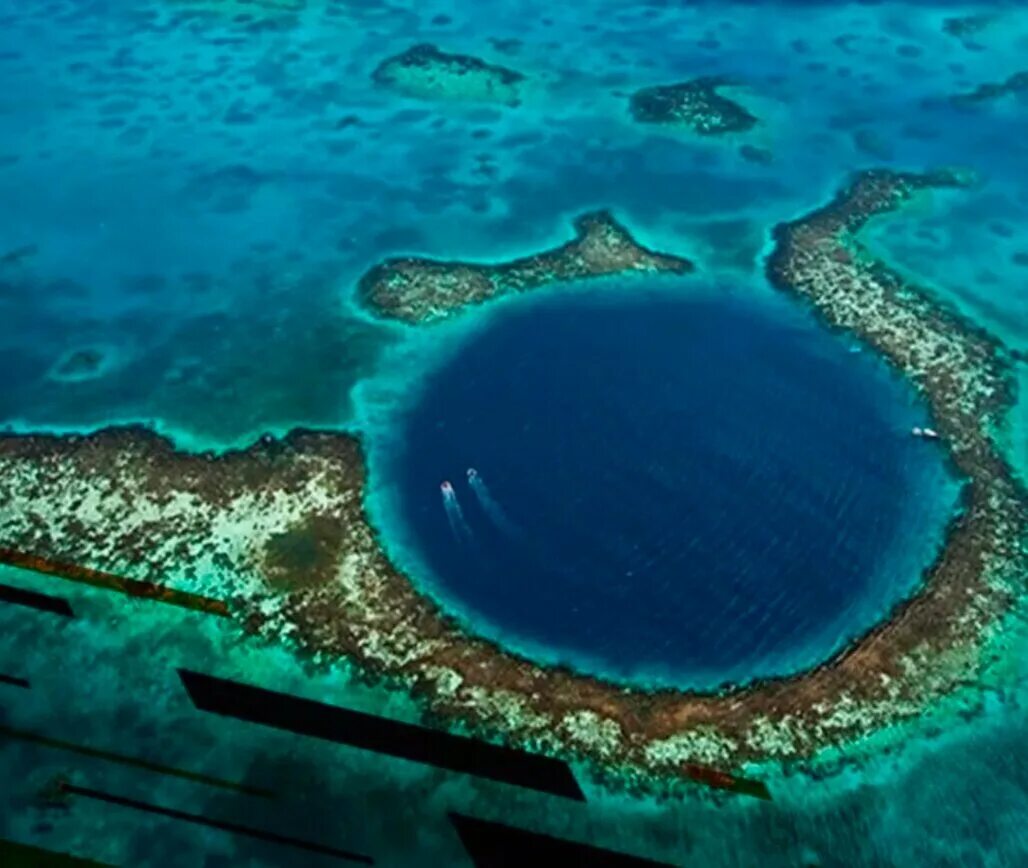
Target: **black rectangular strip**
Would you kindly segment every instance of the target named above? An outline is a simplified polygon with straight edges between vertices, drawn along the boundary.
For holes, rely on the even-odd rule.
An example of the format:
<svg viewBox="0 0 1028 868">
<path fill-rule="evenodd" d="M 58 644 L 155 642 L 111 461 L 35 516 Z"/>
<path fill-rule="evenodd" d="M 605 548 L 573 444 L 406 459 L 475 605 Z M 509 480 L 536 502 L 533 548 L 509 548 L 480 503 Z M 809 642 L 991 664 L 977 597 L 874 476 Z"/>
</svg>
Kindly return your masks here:
<svg viewBox="0 0 1028 868">
<path fill-rule="evenodd" d="M 581 801 L 586 799 L 569 766 L 560 760 L 445 732 L 322 703 L 229 680 L 180 669 L 179 675 L 194 705 L 202 710 L 426 764 Z"/>
<path fill-rule="evenodd" d="M 31 686 L 29 681 L 23 678 L 2 674 L 0 674 L 0 683 L 27 689 Z"/>
<path fill-rule="evenodd" d="M 33 608 L 68 617 L 75 617 L 68 600 L 3 584 L 0 584 L 0 602 L 4 602 Z"/>
<path fill-rule="evenodd" d="M 482 820 L 452 812 L 448 815 L 465 849 L 476 868 L 518 868 L 531 865 L 545 866 L 555 868 L 662 868 L 672 868 L 668 864 L 526 830 L 494 822 Z"/>
<path fill-rule="evenodd" d="M 284 845 L 345 860 L 369 864 L 375 864 L 373 860 L 368 856 L 301 839 L 294 838 L 265 830 L 224 821 L 216 820 L 199 815 L 160 806 L 67 783 L 61 783 L 61 790 L 66 793 L 138 810 L 258 839 L 272 843 Z"/>
</svg>

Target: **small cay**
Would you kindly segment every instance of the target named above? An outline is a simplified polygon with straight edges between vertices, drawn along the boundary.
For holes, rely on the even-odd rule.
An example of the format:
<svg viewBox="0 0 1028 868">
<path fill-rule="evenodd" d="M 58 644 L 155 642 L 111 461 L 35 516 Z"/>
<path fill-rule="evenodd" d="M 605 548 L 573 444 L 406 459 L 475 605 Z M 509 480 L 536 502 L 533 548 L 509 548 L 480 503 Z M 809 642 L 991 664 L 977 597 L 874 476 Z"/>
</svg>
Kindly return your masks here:
<svg viewBox="0 0 1028 868">
<path fill-rule="evenodd" d="M 718 89 L 730 83 L 725 79 L 713 77 L 702 77 L 682 83 L 649 87 L 638 90 L 630 97 L 630 111 L 636 122 L 644 123 L 685 126 L 702 135 L 714 135 L 745 132 L 757 124 L 758 119 L 741 105 L 720 93 Z"/>
<path fill-rule="evenodd" d="M 497 103 L 512 106 L 520 104 L 525 76 L 515 70 L 489 63 L 470 55 L 444 52 L 432 44 L 418 44 L 399 54 L 383 60 L 371 74 L 375 82 L 411 97 L 429 100 L 460 100 Z"/>
</svg>

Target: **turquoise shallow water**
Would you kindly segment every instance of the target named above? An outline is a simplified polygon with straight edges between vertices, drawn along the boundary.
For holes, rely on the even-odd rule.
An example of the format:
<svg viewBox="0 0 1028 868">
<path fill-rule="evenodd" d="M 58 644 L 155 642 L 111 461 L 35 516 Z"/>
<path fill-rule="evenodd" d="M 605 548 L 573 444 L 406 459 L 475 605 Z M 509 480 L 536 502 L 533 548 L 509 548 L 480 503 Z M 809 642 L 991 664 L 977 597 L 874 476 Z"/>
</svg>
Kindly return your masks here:
<svg viewBox="0 0 1028 868">
<path fill-rule="evenodd" d="M 1023 95 L 958 110 L 945 97 L 1022 70 L 1028 42 L 1028 15 L 1016 3 L 785 3 L 750 4 L 494 3 L 191 2 L 187 0 L 7 0 L 0 18 L 0 423 L 20 429 L 84 429 L 119 421 L 152 421 L 188 446 L 223 448 L 300 424 L 381 428 L 406 392 L 407 363 L 440 359 L 442 330 L 427 336 L 372 320 L 353 307 L 353 285 L 369 264 L 395 253 L 502 260 L 564 241 L 575 213 L 608 206 L 646 243 L 694 257 L 705 273 L 762 292 L 759 258 L 770 226 L 822 203 L 852 170 L 878 165 L 915 169 L 955 163 L 978 171 L 980 185 L 869 227 L 869 245 L 1015 349 L 1028 350 L 1024 253 L 1028 248 L 1028 185 Z M 71 625 L 0 608 L 0 671 L 25 673 L 37 686 L 31 693 L 0 686 L 0 718 L 7 722 L 233 777 L 262 776 L 289 796 L 271 811 L 188 784 L 22 745 L 0 747 L 0 835 L 125 865 L 291 865 L 283 851 L 242 845 L 229 836 L 79 802 L 68 812 L 41 808 L 35 793 L 56 772 L 83 774 L 96 786 L 311 835 L 365 848 L 387 865 L 468 864 L 444 819 L 454 808 L 693 866 L 1018 866 L 1028 861 L 1023 644 L 1015 632 L 1006 667 L 935 714 L 807 770 L 765 768 L 777 800 L 761 805 L 689 791 L 667 803 L 589 789 L 590 804 L 569 809 L 542 798 L 193 714 L 170 671 L 184 664 L 414 720 L 417 711 L 402 695 L 361 685 L 343 668 L 311 675 L 285 651 L 248 644 L 216 623 L 61 585 L 82 616 Z M 381 58 L 424 40 L 514 66 L 534 83 L 517 109 L 417 102 L 374 89 L 368 75 Z M 732 75 L 738 97 L 763 121 L 744 137 L 718 141 L 630 123 L 625 108 L 631 89 L 708 73 Z M 69 352 L 98 346 L 107 360 L 101 376 L 70 382 L 54 374 Z M 1007 443 L 1012 462 L 1028 469 L 1028 415 L 1022 401 Z M 990 17 L 981 31 L 961 39 L 944 32 L 944 19 L 973 12 Z M 5 570 L 5 582 L 55 592 L 53 583 Z M 744 143 L 768 151 L 769 162 L 744 159 Z"/>
</svg>

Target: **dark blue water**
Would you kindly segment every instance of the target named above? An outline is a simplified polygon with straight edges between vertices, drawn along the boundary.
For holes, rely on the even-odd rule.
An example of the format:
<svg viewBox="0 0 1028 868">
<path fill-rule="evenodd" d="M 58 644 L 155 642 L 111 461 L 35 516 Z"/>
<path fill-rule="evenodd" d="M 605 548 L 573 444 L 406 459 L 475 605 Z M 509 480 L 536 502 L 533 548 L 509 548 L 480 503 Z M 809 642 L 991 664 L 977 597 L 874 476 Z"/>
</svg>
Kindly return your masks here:
<svg viewBox="0 0 1028 868">
<path fill-rule="evenodd" d="M 404 446 L 396 451 L 381 480 L 399 487 L 399 530 L 439 597 L 486 634 L 531 654 L 618 676 L 657 675 L 708 686 L 785 672 L 816 663 L 873 622 L 914 587 L 936 544 L 952 492 L 938 448 L 911 437 L 908 429 L 925 418 L 910 389 L 875 359 L 829 334 L 787 303 L 744 304 L 727 296 L 614 293 L 518 300 L 493 316 L 437 371 L 399 421 Z M 461 514 L 446 509 L 440 483 L 450 480 Z"/>
</svg>

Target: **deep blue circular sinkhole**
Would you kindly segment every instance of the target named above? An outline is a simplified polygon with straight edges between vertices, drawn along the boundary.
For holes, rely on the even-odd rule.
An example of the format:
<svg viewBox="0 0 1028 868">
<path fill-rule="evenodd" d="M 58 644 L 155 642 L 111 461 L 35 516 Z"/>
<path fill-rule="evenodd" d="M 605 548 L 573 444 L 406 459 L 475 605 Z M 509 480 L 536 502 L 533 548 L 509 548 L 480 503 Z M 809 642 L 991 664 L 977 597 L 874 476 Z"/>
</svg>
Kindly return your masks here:
<svg viewBox="0 0 1028 868">
<path fill-rule="evenodd" d="M 593 674 L 703 688 L 794 672 L 822 661 L 872 625 L 913 589 L 938 546 L 955 491 L 940 446 L 910 436 L 927 418 L 912 389 L 875 358 L 818 326 L 806 313 L 781 300 L 746 301 L 713 291 L 675 295 L 664 292 L 608 289 L 505 302 L 483 318 L 448 358 L 426 376 L 393 421 L 396 446 L 376 462 L 376 489 L 391 492 L 382 521 L 387 543 L 419 584 L 479 633 L 542 662 L 562 662 Z"/>
</svg>

